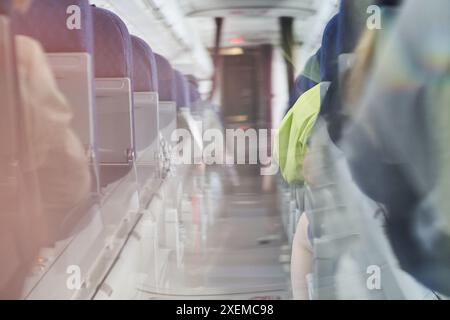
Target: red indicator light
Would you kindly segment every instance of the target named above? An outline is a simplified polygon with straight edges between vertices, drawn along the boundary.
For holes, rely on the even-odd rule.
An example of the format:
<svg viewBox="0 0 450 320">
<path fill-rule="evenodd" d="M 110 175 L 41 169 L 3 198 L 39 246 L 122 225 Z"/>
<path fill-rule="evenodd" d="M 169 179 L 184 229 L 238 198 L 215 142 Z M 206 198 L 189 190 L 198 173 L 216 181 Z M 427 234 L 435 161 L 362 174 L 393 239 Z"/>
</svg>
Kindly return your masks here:
<svg viewBox="0 0 450 320">
<path fill-rule="evenodd" d="M 243 38 L 239 37 L 237 38 L 232 38 L 230 41 L 231 44 L 236 45 L 240 45 L 244 43 L 245 42 Z"/>
</svg>

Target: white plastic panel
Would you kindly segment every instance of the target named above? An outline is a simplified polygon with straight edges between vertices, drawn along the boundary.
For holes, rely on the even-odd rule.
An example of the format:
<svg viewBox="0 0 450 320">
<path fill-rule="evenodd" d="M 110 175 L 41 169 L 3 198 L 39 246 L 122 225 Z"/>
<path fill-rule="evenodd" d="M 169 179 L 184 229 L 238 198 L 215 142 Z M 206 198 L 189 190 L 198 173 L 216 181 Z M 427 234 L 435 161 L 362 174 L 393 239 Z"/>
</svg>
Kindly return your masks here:
<svg viewBox="0 0 450 320">
<path fill-rule="evenodd" d="M 155 143 L 158 138 L 159 122 L 158 118 L 159 114 L 158 94 L 154 92 L 134 92 L 134 108 L 135 130 L 137 161 L 141 160 L 147 163 L 155 164 L 157 157 L 158 150 L 155 147 Z"/>
<path fill-rule="evenodd" d="M 176 103 L 171 101 L 172 102 L 159 102 L 159 118 L 160 130 L 163 136 L 166 141 L 170 142 L 172 133 L 177 129 L 177 112 Z"/>
<path fill-rule="evenodd" d="M 52 53 L 46 55 L 57 81 L 59 88 L 65 96 L 73 111 L 74 115 L 72 122 L 72 126 L 86 148 L 89 149 L 94 143 L 95 136 L 94 131 L 95 111 L 94 104 L 92 60 L 91 56 L 87 53 Z"/>
<path fill-rule="evenodd" d="M 190 112 L 189 108 L 180 108 L 180 115 L 182 120 L 187 127 L 191 134 L 193 139 L 194 148 L 194 155 L 202 155 L 203 149 L 203 130 L 201 121 L 196 121 Z M 202 159 L 195 159 L 196 161 Z"/>
<path fill-rule="evenodd" d="M 152 283 L 156 283 L 160 277 L 161 273 L 161 268 L 165 263 L 164 255 L 160 254 L 161 250 L 158 249 L 157 234 L 156 224 L 150 212 L 144 215 L 135 229 L 132 233 L 122 253 L 114 267 L 108 275 L 94 299 L 96 300 L 119 299 L 139 299 L 139 292 L 140 284 L 145 280 L 151 279 Z"/>
<path fill-rule="evenodd" d="M 159 157 L 160 142 L 159 139 L 159 111 L 158 94 L 154 92 L 134 92 L 134 99 L 135 136 L 136 144 L 136 167 L 139 192 L 141 203 L 144 207 L 147 205 L 160 182 Z"/>
<path fill-rule="evenodd" d="M 30 276 L 24 291 L 24 298 L 33 300 L 38 299 L 74 299 L 81 289 L 86 290 L 88 286 L 85 284 L 80 288 L 76 286 L 85 282 L 90 271 L 96 264 L 101 252 L 106 247 L 106 235 L 100 212 L 98 207 L 94 206 L 86 216 L 84 223 L 81 223 L 78 232 L 72 238 L 59 242 L 52 248 L 48 248 L 42 251 L 40 259 L 42 263 L 39 268 L 36 268 Z M 77 279 L 71 276 L 76 276 L 80 276 L 79 281 L 74 281 Z"/>
<path fill-rule="evenodd" d="M 101 207 L 97 206 L 91 207 L 71 238 L 58 243 L 52 248 L 43 249 L 39 260 L 41 264 L 35 268 L 27 281 L 24 293 L 24 299 L 91 299 L 96 290 L 116 258 L 139 217 L 139 199 L 136 187 L 135 175 L 131 171 L 127 176 L 104 191 Z"/>
<path fill-rule="evenodd" d="M 131 80 L 128 78 L 105 78 L 96 80 L 97 128 L 99 152 L 99 159 L 102 164 L 125 164 L 129 162 L 129 152 L 133 150 L 133 134 L 132 103 Z"/>
</svg>

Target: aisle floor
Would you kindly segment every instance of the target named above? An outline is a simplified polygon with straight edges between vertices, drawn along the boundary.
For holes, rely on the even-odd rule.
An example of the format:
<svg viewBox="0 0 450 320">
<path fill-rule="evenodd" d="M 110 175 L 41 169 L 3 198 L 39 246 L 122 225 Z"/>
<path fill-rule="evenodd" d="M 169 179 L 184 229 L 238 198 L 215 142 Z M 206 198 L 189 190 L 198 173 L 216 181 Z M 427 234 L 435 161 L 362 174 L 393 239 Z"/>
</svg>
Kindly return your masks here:
<svg viewBox="0 0 450 320">
<path fill-rule="evenodd" d="M 203 177 L 192 178 L 203 183 L 193 183 L 193 189 L 203 186 L 203 192 L 192 192 L 193 207 L 192 218 L 188 217 L 181 222 L 184 246 L 182 254 L 174 250 L 170 252 L 165 274 L 158 286 L 159 294 L 144 290 L 154 298 L 158 298 L 225 299 L 289 299 L 288 280 L 288 265 L 285 261 L 288 255 L 279 209 L 277 192 L 273 181 L 264 179 L 254 169 L 244 167 L 233 171 L 228 168 L 217 168 L 207 169 Z"/>
</svg>

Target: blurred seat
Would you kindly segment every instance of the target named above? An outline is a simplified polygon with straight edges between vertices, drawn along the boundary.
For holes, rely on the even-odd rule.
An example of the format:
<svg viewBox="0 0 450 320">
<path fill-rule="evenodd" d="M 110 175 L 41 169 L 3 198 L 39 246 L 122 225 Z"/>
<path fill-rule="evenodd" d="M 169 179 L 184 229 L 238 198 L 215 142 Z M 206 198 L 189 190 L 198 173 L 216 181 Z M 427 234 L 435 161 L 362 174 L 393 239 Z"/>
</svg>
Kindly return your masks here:
<svg viewBox="0 0 450 320">
<path fill-rule="evenodd" d="M 159 95 L 159 101 L 175 101 L 176 93 L 176 86 L 172 67 L 165 57 L 155 53 L 155 58 L 157 66 L 158 89 Z"/>
<path fill-rule="evenodd" d="M 170 141 L 172 132 L 177 128 L 176 109 L 177 109 L 176 102 L 176 86 L 173 68 L 165 57 L 155 53 L 156 64 L 157 62 L 158 78 L 159 102 L 159 126 L 161 134 L 165 141 Z"/>
<path fill-rule="evenodd" d="M 158 71 L 156 59 L 155 55 L 153 51 L 147 43 L 142 39 L 136 36 L 131 36 L 132 43 L 133 49 L 133 64 L 134 68 L 133 87 L 133 92 L 158 92 L 159 83 L 158 82 Z"/>
<path fill-rule="evenodd" d="M 188 83 L 189 87 L 189 96 L 191 103 L 191 112 L 196 115 L 200 116 L 203 110 L 202 109 L 202 103 L 200 94 L 196 86 L 190 82 Z"/>
<path fill-rule="evenodd" d="M 198 122 L 194 119 L 192 111 L 191 94 L 190 89 L 190 84 L 186 78 L 182 73 L 177 70 L 174 70 L 174 74 L 176 85 L 176 102 L 177 108 L 179 112 L 178 123 L 178 128 L 181 128 L 189 130 L 193 138 L 194 146 L 194 154 L 200 155 L 203 149 L 203 143 L 202 138 L 203 134 Z M 200 159 L 196 159 L 196 161 L 200 161 Z"/>
<path fill-rule="evenodd" d="M 94 42 L 96 96 L 97 112 L 97 125 L 99 145 L 100 173 L 101 186 L 105 186 L 124 177 L 133 167 L 135 147 L 134 134 L 134 122 L 132 102 L 132 88 L 133 68 L 132 46 L 131 37 L 125 24 L 118 16 L 108 10 L 92 7 L 92 11 L 94 23 Z"/>
<path fill-rule="evenodd" d="M 93 43 L 92 15 L 88 0 L 39 0 L 34 2 L 25 14 L 15 13 L 13 21 L 15 34 L 28 36 L 39 41 L 48 55 L 48 59 L 57 80 L 58 86 L 73 108 L 74 116 L 72 124 L 83 144 L 92 157 L 95 157 L 95 134 L 94 130 L 95 112 L 92 59 Z M 72 13 L 74 21 L 70 19 Z M 71 26 L 70 22 L 75 22 Z"/>
<path fill-rule="evenodd" d="M 200 101 L 201 99 L 201 98 L 200 94 L 198 90 L 193 84 L 189 83 L 189 98 L 192 104 L 194 104 Z"/>
<path fill-rule="evenodd" d="M 22 36 L 13 38 L 15 29 L 10 29 L 25 17 L 10 9 L 12 1 L 2 1 L 0 8 L 0 85 L 1 108 L 0 163 L 0 213 L 0 254 L 2 258 L 0 269 L 0 298 L 10 297 L 17 298 L 27 294 L 45 272 L 51 263 L 45 253 L 38 257 L 39 251 L 46 246 L 52 246 L 58 241 L 68 238 L 79 224 L 88 220 L 90 201 L 84 201 L 89 187 L 89 180 L 86 159 L 81 145 L 68 124 L 72 112 L 63 99 L 57 87 L 43 51 L 33 38 Z M 23 286 L 24 280 L 28 276 L 27 286 Z"/>
<path fill-rule="evenodd" d="M 174 70 L 174 74 L 176 89 L 176 101 L 177 107 L 178 109 L 183 108 L 189 108 L 191 105 L 189 89 L 189 86 L 187 81 L 183 74 L 181 74 L 178 70 Z"/>
<path fill-rule="evenodd" d="M 2 0 L 0 3 L 0 15 L 4 16 L 5 15 L 9 15 L 11 11 L 12 5 L 12 1 L 10 0 Z"/>
<path fill-rule="evenodd" d="M 187 75 L 185 76 L 188 82 L 189 87 L 190 99 L 192 105 L 194 106 L 199 104 L 201 100 L 201 96 L 198 89 L 199 87 L 198 81 L 197 80 L 195 76 L 191 75 Z"/>
<path fill-rule="evenodd" d="M 134 70 L 133 77 L 134 115 L 135 129 L 137 177 L 141 202 L 145 205 L 150 200 L 155 184 L 153 179 L 159 178 L 159 123 L 158 119 L 159 115 L 158 111 L 159 107 L 158 102 L 158 84 L 156 60 L 153 51 L 145 41 L 132 35 L 133 59 Z"/>
<path fill-rule="evenodd" d="M 133 82 L 134 101 L 136 146 L 137 158 L 158 139 L 158 88 L 157 69 L 155 57 L 152 50 L 144 40 L 132 35 L 133 57 L 133 63 L 134 67 Z M 146 160 L 150 160 L 147 156 Z"/>
</svg>

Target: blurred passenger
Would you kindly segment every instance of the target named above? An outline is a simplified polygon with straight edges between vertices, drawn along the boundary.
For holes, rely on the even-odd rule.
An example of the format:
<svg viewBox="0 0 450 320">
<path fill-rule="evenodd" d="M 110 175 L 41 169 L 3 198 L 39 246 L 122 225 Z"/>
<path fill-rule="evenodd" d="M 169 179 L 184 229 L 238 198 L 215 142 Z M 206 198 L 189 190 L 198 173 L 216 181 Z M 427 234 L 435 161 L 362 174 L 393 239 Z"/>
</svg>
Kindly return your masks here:
<svg viewBox="0 0 450 320">
<path fill-rule="evenodd" d="M 283 119 L 280 125 L 275 142 L 275 155 L 283 177 L 290 185 L 297 185 L 304 182 L 303 171 L 303 164 L 307 148 L 307 143 L 320 110 L 320 85 L 312 80 L 309 85 L 316 84 L 307 90 L 308 84 L 305 84 L 306 91 L 300 94 L 300 95 Z M 336 24 L 336 17 L 334 17 L 327 27 L 328 30 L 334 30 L 332 24 Z M 326 50 L 323 48 L 320 52 L 322 56 Z M 326 29 L 325 34 L 329 34 Z"/>
<path fill-rule="evenodd" d="M 339 93 L 340 82 L 339 69 L 340 69 L 339 62 L 341 55 L 353 52 L 365 24 L 365 14 L 370 1 L 361 1 L 341 0 L 339 13 L 328 24 L 324 32 L 320 54 L 320 81 L 323 83 L 330 83 L 330 88 L 327 92 L 324 99 L 320 98 L 321 93 L 319 88 L 319 109 L 314 121 L 319 116 L 329 122 L 330 128 L 340 127 L 340 118 L 328 115 L 336 113 L 336 109 L 339 110 L 339 103 L 335 100 L 341 98 L 334 95 L 333 91 Z M 307 215 L 303 214 L 298 225 L 293 246 L 291 270 L 291 274 L 294 293 L 294 298 L 301 298 L 306 296 L 305 291 L 301 295 L 301 290 L 306 282 L 307 272 L 312 272 L 312 263 L 311 234 L 309 231 L 309 220 Z M 301 166 L 299 166 L 298 158 L 294 158 L 297 164 L 298 169 L 302 170 L 302 176 L 308 184 L 315 184 L 314 177 L 310 168 L 314 166 L 318 159 L 314 159 L 315 156 L 311 154 L 305 149 L 303 156 Z M 308 141 L 313 131 L 312 127 L 308 133 Z M 306 264 L 310 268 L 305 268 Z M 296 278 L 301 276 L 301 280 Z M 337 103 L 338 108 L 334 107 Z M 335 121 L 339 123 L 336 126 Z"/>
<path fill-rule="evenodd" d="M 36 187 L 32 193 L 23 193 L 25 206 L 33 196 L 35 206 L 27 206 L 29 220 L 23 220 L 19 222 L 30 226 L 30 234 L 16 234 L 10 239 L 10 260 L 3 256 L 0 274 L 0 298 L 19 298 L 24 281 L 38 254 L 39 248 L 53 245 L 55 241 L 64 238 L 63 225 L 67 223 L 69 212 L 87 198 L 90 188 L 90 175 L 87 156 L 82 145 L 71 128 L 72 111 L 58 88 L 44 52 L 39 43 L 28 37 L 17 36 L 15 40 L 16 44 L 18 83 L 21 101 L 21 133 L 24 137 L 22 157 L 19 161 L 20 171 L 24 178 L 23 189 L 30 189 L 27 178 L 35 176 Z M 27 0 L 14 0 L 14 9 L 20 11 L 27 10 L 31 2 Z M 20 248 L 15 241 L 29 242 L 33 249 L 28 252 L 14 252 Z M 8 226 L 3 226 L 0 232 L 3 237 L 7 235 Z M 17 213 L 17 219 L 28 219 L 24 214 Z"/>
<path fill-rule="evenodd" d="M 383 47 L 383 43 L 389 34 L 398 12 L 402 0 L 375 0 L 374 3 L 380 8 L 381 28 L 380 30 L 365 28 L 355 50 L 354 56 L 352 60 L 348 61 L 349 65 L 343 67 L 341 62 L 338 79 L 332 84 L 328 93 L 324 101 L 323 113 L 328 123 L 328 128 L 331 139 L 339 146 L 339 142 L 343 129 L 348 123 L 354 110 L 357 106 L 359 97 L 363 95 L 366 87 L 370 79 L 375 58 L 377 53 L 377 49 Z"/>
<path fill-rule="evenodd" d="M 310 298 L 308 287 L 308 275 L 312 273 L 313 252 L 309 234 L 308 235 L 309 223 L 306 215 L 302 213 L 297 226 L 292 246 L 291 269 L 291 278 L 293 293 L 293 298 L 297 300 L 306 300 Z M 337 44 L 338 16 L 334 16 L 327 25 L 324 31 L 321 50 L 319 50 L 320 58 L 319 82 L 331 80 L 337 66 L 335 66 L 337 59 Z M 297 101 L 291 113 L 296 111 L 294 108 L 299 108 L 299 110 L 308 110 L 306 102 L 313 104 L 315 115 L 311 120 L 312 124 L 308 132 L 306 132 L 308 141 L 320 109 L 321 101 L 321 86 L 317 84 L 305 94 L 314 92 L 315 96 L 315 100 L 304 100 L 300 97 Z M 306 141 L 305 139 L 304 159 L 294 159 L 301 162 L 292 170 L 303 170 L 302 178 L 304 178 L 306 183 L 314 184 L 314 177 L 309 175 L 310 171 L 308 167 L 311 160 L 306 149 Z M 301 118 L 296 121 L 302 121 L 303 113 L 297 112 L 294 115 Z M 289 138 L 298 139 L 291 127 L 290 134 L 295 134 Z M 301 126 L 298 130 L 305 130 Z"/>
<path fill-rule="evenodd" d="M 412 0 L 406 2 L 392 33 L 375 58 L 369 83 L 364 90 L 352 126 L 345 132 L 344 147 L 354 179 L 367 195 L 385 206 L 387 212 L 386 231 L 394 251 L 403 269 L 430 288 L 446 295 L 450 295 L 450 239 L 448 194 L 449 188 L 449 155 L 448 148 L 450 120 L 449 116 L 450 94 L 450 44 L 448 37 L 450 30 L 450 2 L 443 0 L 428 2 Z"/>
</svg>

